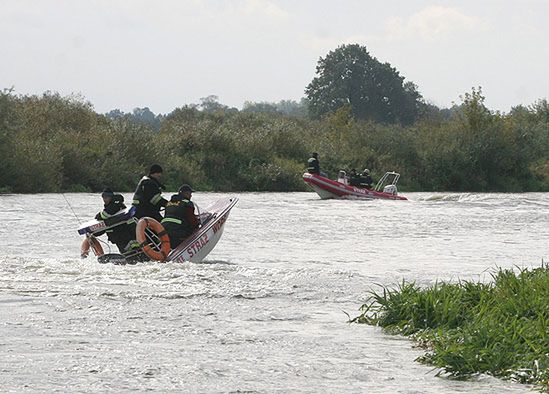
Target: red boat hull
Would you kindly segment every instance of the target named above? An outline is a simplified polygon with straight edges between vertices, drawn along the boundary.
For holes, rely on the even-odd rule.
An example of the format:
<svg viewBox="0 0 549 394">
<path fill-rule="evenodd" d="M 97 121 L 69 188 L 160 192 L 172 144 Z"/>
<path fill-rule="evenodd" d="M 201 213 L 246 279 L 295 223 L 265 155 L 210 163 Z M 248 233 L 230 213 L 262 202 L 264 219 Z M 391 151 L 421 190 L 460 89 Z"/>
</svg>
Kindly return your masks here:
<svg viewBox="0 0 549 394">
<path fill-rule="evenodd" d="M 377 199 L 402 200 L 407 200 L 406 197 L 378 191 L 347 185 L 330 179 L 317 174 L 303 173 L 303 180 L 316 191 L 322 199 L 337 198 L 346 198 Z"/>
</svg>

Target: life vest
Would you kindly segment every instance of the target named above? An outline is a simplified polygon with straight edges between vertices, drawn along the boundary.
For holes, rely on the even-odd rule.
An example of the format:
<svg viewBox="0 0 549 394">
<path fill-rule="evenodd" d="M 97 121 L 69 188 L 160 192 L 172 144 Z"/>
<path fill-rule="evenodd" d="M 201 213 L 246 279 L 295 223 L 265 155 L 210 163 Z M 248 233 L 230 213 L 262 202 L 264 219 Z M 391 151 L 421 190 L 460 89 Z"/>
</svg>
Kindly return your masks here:
<svg viewBox="0 0 549 394">
<path fill-rule="evenodd" d="M 177 225 L 182 227 L 186 229 L 192 230 L 192 224 L 189 219 L 189 210 L 194 216 L 194 204 L 189 200 L 185 199 L 181 199 L 175 194 L 170 201 L 166 205 L 164 218 L 161 222 L 163 225 L 169 223 Z"/>
<path fill-rule="evenodd" d="M 133 198 L 132 205 L 136 206 L 136 217 L 152 216 L 157 218 L 160 220 L 161 217 L 159 213 L 160 208 L 167 201 L 162 198 L 161 184 L 156 180 L 148 176 L 144 176 L 137 185 Z"/>
</svg>

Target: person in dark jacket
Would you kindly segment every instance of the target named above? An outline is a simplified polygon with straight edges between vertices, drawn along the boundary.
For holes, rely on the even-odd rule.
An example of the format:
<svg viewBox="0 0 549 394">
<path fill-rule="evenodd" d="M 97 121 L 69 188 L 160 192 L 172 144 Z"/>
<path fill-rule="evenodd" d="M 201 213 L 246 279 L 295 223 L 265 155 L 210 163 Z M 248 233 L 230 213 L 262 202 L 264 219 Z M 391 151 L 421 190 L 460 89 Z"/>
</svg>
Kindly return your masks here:
<svg viewBox="0 0 549 394">
<path fill-rule="evenodd" d="M 120 194 L 115 194 L 110 188 L 106 188 L 101 194 L 104 204 L 104 209 L 95 216 L 95 219 L 104 221 L 110 218 L 126 208 L 124 204 L 124 197 Z M 126 246 L 135 239 L 135 225 L 129 225 L 125 223 L 116 226 L 105 231 L 110 242 L 116 245 L 121 253 L 124 253 Z"/>
<path fill-rule="evenodd" d="M 164 187 L 160 182 L 163 171 L 160 165 L 154 164 L 150 167 L 149 175 L 142 178 L 137 186 L 133 199 L 133 204 L 136 208 L 135 217 L 138 219 L 146 216 L 161 221 L 162 219 L 160 212 L 161 207 L 165 207 L 168 201 L 162 197 L 162 190 Z"/>
<path fill-rule="evenodd" d="M 356 170 L 355 168 L 351 169 L 349 179 L 349 184 L 352 186 L 360 186 L 360 183 L 361 179 L 359 175 Z"/>
<path fill-rule="evenodd" d="M 318 153 L 313 151 L 312 156 L 312 157 L 308 159 L 308 166 L 307 171 L 311 174 L 320 174 L 320 169 L 318 157 Z"/>
<path fill-rule="evenodd" d="M 370 173 L 369 169 L 365 169 L 361 175 L 360 180 L 360 185 L 361 187 L 370 189 L 372 188 L 373 180 L 371 176 L 370 177 Z"/>
<path fill-rule="evenodd" d="M 164 220 L 163 218 L 162 223 L 170 239 L 170 244 L 172 249 L 176 248 L 179 244 L 189 236 L 193 231 L 199 227 L 200 222 L 194 211 L 194 205 L 191 199 L 193 190 L 190 185 L 185 184 L 180 187 L 178 194 L 173 195 L 166 206 Z"/>
</svg>

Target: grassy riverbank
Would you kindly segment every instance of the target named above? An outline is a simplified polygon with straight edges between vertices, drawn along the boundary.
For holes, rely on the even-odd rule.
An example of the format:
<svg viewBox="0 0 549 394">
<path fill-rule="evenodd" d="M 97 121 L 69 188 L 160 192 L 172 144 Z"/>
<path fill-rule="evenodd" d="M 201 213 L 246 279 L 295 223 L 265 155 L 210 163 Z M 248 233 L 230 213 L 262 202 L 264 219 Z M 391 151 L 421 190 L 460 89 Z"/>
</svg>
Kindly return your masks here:
<svg viewBox="0 0 549 394">
<path fill-rule="evenodd" d="M 525 269 L 516 273 L 510 270 L 500 270 L 492 275 L 493 281 L 489 283 L 463 281 L 453 284 L 440 282 L 428 288 L 419 288 L 416 284 L 404 282 L 395 289 L 384 288 L 379 292 L 372 292 L 369 302 L 362 306 L 362 314 L 352 321 L 380 326 L 390 333 L 410 336 L 428 351 L 417 360 L 438 367 L 451 376 L 460 378 L 482 373 L 526 383 L 536 384 L 543 391 L 549 392 L 549 264 L 536 269 Z"/>
</svg>

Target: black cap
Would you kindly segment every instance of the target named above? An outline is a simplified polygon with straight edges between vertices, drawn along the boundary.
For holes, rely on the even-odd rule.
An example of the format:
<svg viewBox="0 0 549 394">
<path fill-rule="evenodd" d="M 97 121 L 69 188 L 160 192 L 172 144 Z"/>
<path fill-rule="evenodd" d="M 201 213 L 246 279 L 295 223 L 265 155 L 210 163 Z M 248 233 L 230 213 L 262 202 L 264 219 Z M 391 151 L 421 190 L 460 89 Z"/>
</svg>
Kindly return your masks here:
<svg viewBox="0 0 549 394">
<path fill-rule="evenodd" d="M 191 186 L 187 184 L 184 184 L 179 188 L 178 193 L 180 194 L 184 192 L 194 192 L 194 191 Z"/>
<path fill-rule="evenodd" d="M 154 164 L 150 167 L 149 174 L 159 173 L 163 173 L 163 170 L 161 166 L 157 164 Z"/>
<path fill-rule="evenodd" d="M 109 188 L 105 188 L 102 193 L 101 196 L 104 197 L 113 197 L 114 195 L 114 194 L 113 190 Z"/>
<path fill-rule="evenodd" d="M 316 158 L 318 155 L 318 153 L 317 152 L 313 152 L 312 155 L 312 157 Z"/>
</svg>

